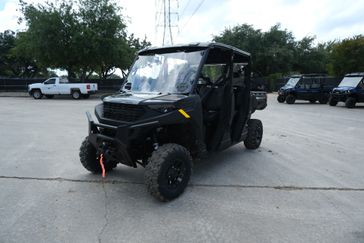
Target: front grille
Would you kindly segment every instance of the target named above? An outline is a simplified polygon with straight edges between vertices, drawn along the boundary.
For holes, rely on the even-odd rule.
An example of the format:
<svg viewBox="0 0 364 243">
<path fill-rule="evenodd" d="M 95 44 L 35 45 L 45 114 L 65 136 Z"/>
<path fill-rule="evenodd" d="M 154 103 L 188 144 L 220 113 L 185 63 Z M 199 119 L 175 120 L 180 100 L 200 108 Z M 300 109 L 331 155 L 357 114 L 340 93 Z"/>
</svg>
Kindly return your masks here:
<svg viewBox="0 0 364 243">
<path fill-rule="evenodd" d="M 128 122 L 133 122 L 137 120 L 143 115 L 145 111 L 143 107 L 139 105 L 127 104 L 104 102 L 103 105 L 103 117 L 109 119 Z"/>
</svg>

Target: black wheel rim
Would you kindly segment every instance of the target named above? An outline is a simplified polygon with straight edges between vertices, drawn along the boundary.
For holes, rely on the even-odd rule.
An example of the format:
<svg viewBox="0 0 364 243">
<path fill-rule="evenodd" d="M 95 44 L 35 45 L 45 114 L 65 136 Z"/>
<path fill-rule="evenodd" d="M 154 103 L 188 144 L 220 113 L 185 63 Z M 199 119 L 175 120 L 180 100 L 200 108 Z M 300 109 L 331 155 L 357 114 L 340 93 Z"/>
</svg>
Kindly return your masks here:
<svg viewBox="0 0 364 243">
<path fill-rule="evenodd" d="M 174 160 L 176 161 L 173 161 L 166 171 L 165 176 L 166 186 L 170 189 L 175 189 L 179 187 L 180 185 L 184 183 L 186 175 L 187 169 L 186 165 L 183 161 L 179 160 Z"/>
</svg>

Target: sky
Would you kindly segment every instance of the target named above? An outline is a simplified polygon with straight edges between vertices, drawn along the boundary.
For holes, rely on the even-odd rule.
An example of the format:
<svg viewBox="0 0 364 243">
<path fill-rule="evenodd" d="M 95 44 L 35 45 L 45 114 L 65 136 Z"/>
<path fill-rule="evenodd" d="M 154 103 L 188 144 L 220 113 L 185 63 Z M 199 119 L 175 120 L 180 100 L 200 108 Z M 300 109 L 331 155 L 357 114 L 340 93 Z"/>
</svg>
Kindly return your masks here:
<svg viewBox="0 0 364 243">
<path fill-rule="evenodd" d="M 298 40 L 306 36 L 316 36 L 318 42 L 341 39 L 364 33 L 364 1 L 360 0 L 268 0 L 253 0 L 249 1 L 243 0 L 180 0 L 177 8 L 177 0 L 171 0 L 171 12 L 179 12 L 179 22 L 175 13 L 171 15 L 171 24 L 177 26 L 172 28 L 173 43 L 182 43 L 210 41 L 214 35 L 218 35 L 226 28 L 245 23 L 250 24 L 255 28 L 265 31 L 275 24 L 280 23 L 282 27 L 292 32 Z M 156 22 L 162 23 L 163 18 L 161 13 L 163 0 L 114 0 L 117 4 L 123 8 L 123 15 L 127 16 L 128 26 L 128 32 L 133 33 L 138 37 L 142 38 L 146 37 L 154 45 L 162 45 L 163 27 L 156 28 Z M 27 27 L 23 24 L 19 25 L 17 20 L 20 15 L 18 11 L 18 0 L 0 0 L 0 32 L 8 29 L 20 31 Z M 24 0 L 28 2 L 43 3 L 43 0 Z M 167 34 L 166 43 L 171 39 Z"/>
</svg>

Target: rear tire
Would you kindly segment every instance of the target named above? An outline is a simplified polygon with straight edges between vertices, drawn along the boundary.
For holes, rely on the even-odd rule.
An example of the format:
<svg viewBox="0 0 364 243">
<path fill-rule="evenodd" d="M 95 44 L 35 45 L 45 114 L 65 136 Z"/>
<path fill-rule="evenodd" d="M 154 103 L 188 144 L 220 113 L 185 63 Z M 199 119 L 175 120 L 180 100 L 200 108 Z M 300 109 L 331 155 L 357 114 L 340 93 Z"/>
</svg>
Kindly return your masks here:
<svg viewBox="0 0 364 243">
<path fill-rule="evenodd" d="M 72 98 L 77 100 L 81 98 L 81 94 L 80 91 L 76 90 L 74 90 L 74 92 L 73 90 L 71 94 Z"/>
<path fill-rule="evenodd" d="M 42 92 L 39 90 L 33 90 L 32 93 L 33 98 L 36 99 L 41 99 L 43 96 Z"/>
<path fill-rule="evenodd" d="M 319 99 L 319 103 L 322 104 L 327 104 L 328 102 L 328 98 L 326 97 L 322 97 Z"/>
<path fill-rule="evenodd" d="M 45 95 L 46 98 L 50 99 L 54 98 L 54 95 Z"/>
<path fill-rule="evenodd" d="M 335 99 L 331 97 L 330 97 L 329 101 L 329 105 L 332 106 L 336 106 L 338 103 L 339 102 Z"/>
<path fill-rule="evenodd" d="M 277 100 L 279 103 L 284 103 L 285 99 L 286 98 L 282 95 L 278 95 Z"/>
<path fill-rule="evenodd" d="M 261 121 L 257 119 L 250 119 L 248 122 L 248 133 L 247 137 L 244 141 L 244 144 L 247 149 L 249 149 L 253 150 L 259 148 L 260 145 L 262 140 L 263 134 L 263 126 Z"/>
<path fill-rule="evenodd" d="M 345 106 L 348 108 L 354 108 L 356 104 L 356 99 L 352 97 L 348 97 L 345 102 Z"/>
<path fill-rule="evenodd" d="M 295 96 L 290 94 L 290 96 L 289 94 L 286 98 L 286 103 L 289 104 L 294 104 L 296 99 Z"/>
<path fill-rule="evenodd" d="M 86 137 L 82 143 L 80 149 L 79 155 L 81 164 L 89 171 L 96 174 L 97 173 L 101 173 L 102 169 L 97 157 L 97 152 L 95 147 L 89 142 L 88 137 Z M 105 171 L 110 171 L 114 168 L 115 168 L 117 164 L 115 163 L 104 163 Z"/>
<path fill-rule="evenodd" d="M 169 201 L 181 195 L 187 186 L 192 172 L 192 159 L 188 150 L 182 146 L 177 144 L 166 144 L 159 147 L 157 150 L 153 152 L 149 162 L 145 169 L 145 182 L 150 193 L 156 198 L 161 201 Z"/>
</svg>

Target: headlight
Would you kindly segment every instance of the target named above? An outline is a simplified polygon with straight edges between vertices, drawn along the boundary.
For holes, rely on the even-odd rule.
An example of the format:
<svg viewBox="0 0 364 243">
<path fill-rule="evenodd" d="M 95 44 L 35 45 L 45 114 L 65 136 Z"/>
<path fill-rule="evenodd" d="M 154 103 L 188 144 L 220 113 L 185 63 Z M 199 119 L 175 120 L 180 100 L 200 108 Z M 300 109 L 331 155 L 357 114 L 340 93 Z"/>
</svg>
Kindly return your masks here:
<svg viewBox="0 0 364 243">
<path fill-rule="evenodd" d="M 148 105 L 149 108 L 157 111 L 161 113 L 167 113 L 172 111 L 176 109 L 176 107 L 172 104 L 157 104 L 153 105 Z"/>
</svg>

